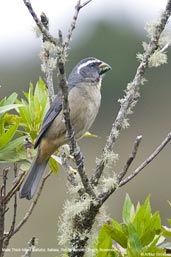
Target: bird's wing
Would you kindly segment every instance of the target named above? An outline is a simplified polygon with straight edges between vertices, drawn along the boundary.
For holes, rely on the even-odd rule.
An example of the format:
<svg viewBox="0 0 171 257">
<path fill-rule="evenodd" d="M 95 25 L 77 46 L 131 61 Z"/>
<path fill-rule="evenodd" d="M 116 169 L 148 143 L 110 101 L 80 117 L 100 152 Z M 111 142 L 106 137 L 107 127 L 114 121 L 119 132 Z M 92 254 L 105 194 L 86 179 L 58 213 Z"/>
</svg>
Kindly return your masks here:
<svg viewBox="0 0 171 257">
<path fill-rule="evenodd" d="M 62 109 L 62 100 L 61 93 L 60 91 L 52 103 L 44 118 L 40 131 L 35 143 L 34 148 L 36 148 L 38 146 L 43 135 L 49 127 L 53 121 L 58 115 Z"/>
</svg>

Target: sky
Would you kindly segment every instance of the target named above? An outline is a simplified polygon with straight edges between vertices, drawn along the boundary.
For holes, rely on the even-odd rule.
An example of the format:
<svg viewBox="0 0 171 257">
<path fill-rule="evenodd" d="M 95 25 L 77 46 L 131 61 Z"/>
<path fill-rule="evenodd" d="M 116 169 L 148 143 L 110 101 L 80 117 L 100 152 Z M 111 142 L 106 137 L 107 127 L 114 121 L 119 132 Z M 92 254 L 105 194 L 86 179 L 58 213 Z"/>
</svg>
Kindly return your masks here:
<svg viewBox="0 0 171 257">
<path fill-rule="evenodd" d="M 145 23 L 159 16 L 159 14 L 166 4 L 167 0 L 92 0 L 92 2 L 81 10 L 79 18 L 79 26 L 94 22 L 100 19 L 105 19 L 114 22 L 123 22 L 127 19 L 134 27 L 142 29 Z M 23 52 L 23 55 L 27 53 L 26 49 L 30 48 L 34 48 L 37 43 L 33 29 L 35 25 L 33 20 L 22 0 L 1 0 L 0 9 L 0 57 L 1 61 L 6 55 L 17 56 L 19 52 Z M 74 7 L 77 1 L 78 0 L 32 0 L 31 2 L 35 11 L 39 15 L 43 10 L 50 19 L 51 32 L 56 33 L 60 27 L 65 33 L 72 19 L 74 12 Z"/>
</svg>

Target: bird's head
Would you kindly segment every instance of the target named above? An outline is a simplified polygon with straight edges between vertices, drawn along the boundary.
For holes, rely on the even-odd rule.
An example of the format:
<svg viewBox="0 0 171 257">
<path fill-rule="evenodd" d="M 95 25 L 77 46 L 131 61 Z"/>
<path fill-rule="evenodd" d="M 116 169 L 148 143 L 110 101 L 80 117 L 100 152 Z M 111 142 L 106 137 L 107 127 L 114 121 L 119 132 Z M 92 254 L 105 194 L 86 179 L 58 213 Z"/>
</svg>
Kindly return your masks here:
<svg viewBox="0 0 171 257">
<path fill-rule="evenodd" d="M 70 74 L 68 80 L 69 85 L 76 85 L 77 83 L 88 82 L 98 82 L 103 75 L 108 71 L 111 70 L 111 66 L 106 63 L 100 60 L 93 57 L 89 57 L 80 61 L 74 68 Z"/>
</svg>

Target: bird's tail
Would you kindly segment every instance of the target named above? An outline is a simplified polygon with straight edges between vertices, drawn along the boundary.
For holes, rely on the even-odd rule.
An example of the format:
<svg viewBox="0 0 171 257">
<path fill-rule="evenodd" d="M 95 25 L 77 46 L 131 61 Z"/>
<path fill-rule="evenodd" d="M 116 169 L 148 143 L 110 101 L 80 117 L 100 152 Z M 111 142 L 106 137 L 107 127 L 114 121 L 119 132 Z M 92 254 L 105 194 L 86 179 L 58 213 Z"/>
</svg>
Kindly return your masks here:
<svg viewBox="0 0 171 257">
<path fill-rule="evenodd" d="M 40 151 L 38 151 L 36 156 L 32 163 L 27 175 L 21 187 L 20 192 L 19 194 L 20 198 L 25 198 L 29 200 L 33 197 L 37 189 L 38 185 L 39 184 L 42 177 L 44 171 L 47 165 L 48 161 L 49 160 L 45 160 L 43 163 L 39 164 L 37 160 L 38 160 L 39 152 Z"/>
</svg>

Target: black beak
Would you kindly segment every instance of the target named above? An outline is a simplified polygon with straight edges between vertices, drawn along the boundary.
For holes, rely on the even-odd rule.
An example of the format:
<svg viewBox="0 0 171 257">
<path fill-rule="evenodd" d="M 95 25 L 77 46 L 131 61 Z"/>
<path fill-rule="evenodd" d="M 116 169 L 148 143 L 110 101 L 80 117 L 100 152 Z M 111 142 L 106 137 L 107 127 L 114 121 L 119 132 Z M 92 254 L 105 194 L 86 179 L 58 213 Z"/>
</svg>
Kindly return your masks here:
<svg viewBox="0 0 171 257">
<path fill-rule="evenodd" d="M 106 63 L 102 62 L 99 66 L 99 74 L 101 75 L 109 71 L 110 70 L 112 70 L 111 66 Z"/>
</svg>

